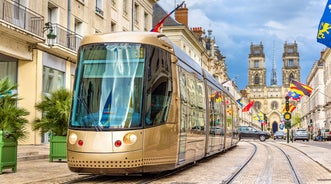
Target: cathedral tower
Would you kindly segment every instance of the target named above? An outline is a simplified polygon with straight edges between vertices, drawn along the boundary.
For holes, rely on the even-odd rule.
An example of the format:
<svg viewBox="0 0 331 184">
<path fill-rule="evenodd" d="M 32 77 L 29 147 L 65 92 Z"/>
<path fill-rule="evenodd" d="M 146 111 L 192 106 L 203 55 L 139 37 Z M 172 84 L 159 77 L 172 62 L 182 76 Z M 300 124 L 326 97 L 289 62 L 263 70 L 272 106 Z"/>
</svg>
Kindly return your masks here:
<svg viewBox="0 0 331 184">
<path fill-rule="evenodd" d="M 289 87 L 291 79 L 293 79 L 299 81 L 300 81 L 300 71 L 299 58 L 299 54 L 297 46 L 297 43 L 295 42 L 292 44 L 288 44 L 286 41 L 284 45 L 284 50 L 282 58 L 283 58 L 282 78 L 282 83 L 284 87 Z"/>
<path fill-rule="evenodd" d="M 248 75 L 248 86 L 252 87 L 254 86 L 259 87 L 266 86 L 266 71 L 265 60 L 265 56 L 262 43 L 258 44 L 260 45 L 255 45 L 252 43 L 251 42 L 249 58 Z"/>
</svg>

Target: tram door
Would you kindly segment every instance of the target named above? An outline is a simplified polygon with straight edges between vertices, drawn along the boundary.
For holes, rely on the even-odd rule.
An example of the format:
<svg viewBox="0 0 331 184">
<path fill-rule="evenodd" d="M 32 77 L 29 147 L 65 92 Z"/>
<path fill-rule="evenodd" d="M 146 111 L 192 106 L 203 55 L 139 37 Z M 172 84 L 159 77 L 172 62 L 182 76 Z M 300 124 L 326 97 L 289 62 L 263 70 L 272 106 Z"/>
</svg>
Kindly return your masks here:
<svg viewBox="0 0 331 184">
<path fill-rule="evenodd" d="M 210 153 L 216 152 L 222 150 L 224 147 L 224 121 L 225 123 L 224 114 L 224 104 L 223 100 L 224 96 L 223 95 L 219 90 L 213 89 L 209 86 L 208 85 L 209 97 L 209 127 L 210 127 L 208 139 L 208 145 L 207 152 Z"/>
<path fill-rule="evenodd" d="M 181 113 L 180 124 L 179 144 L 178 163 L 184 162 L 185 161 L 185 157 L 187 137 L 186 128 L 187 130 L 187 117 L 189 116 L 188 111 L 188 106 L 187 108 L 188 102 L 187 104 L 188 98 L 188 96 L 186 88 L 187 83 L 186 82 L 185 72 L 184 70 L 180 68 L 179 70 L 180 86 L 180 98 L 181 96 L 180 109 Z"/>
</svg>

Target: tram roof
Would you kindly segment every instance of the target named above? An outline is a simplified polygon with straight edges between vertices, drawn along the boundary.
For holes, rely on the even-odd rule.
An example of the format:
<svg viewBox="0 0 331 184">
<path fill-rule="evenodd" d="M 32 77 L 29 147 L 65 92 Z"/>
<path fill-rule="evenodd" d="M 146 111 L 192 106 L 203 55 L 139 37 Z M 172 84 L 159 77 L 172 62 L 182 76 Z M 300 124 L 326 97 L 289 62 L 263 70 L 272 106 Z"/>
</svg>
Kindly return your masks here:
<svg viewBox="0 0 331 184">
<path fill-rule="evenodd" d="M 164 49 L 172 53 L 173 53 L 172 46 L 172 45 L 168 39 L 164 34 L 152 32 L 116 32 L 114 33 L 100 33 L 87 36 L 83 37 L 82 42 L 81 40 L 80 46 L 89 44 L 94 43 L 108 43 L 113 42 L 136 43 L 140 43 L 152 45 L 163 48 Z"/>
</svg>

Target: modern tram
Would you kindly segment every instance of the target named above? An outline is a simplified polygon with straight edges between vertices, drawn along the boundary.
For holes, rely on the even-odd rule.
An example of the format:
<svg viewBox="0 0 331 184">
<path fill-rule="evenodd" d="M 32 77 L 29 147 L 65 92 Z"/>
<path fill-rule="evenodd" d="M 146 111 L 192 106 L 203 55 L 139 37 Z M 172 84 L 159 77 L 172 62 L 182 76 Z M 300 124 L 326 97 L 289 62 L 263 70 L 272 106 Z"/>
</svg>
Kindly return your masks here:
<svg viewBox="0 0 331 184">
<path fill-rule="evenodd" d="M 176 169 L 185 165 L 202 159 L 236 146 L 239 141 L 238 129 L 239 121 L 239 107 L 235 100 L 221 84 L 209 73 L 161 33 L 147 32 L 120 32 L 122 33 L 99 34 L 83 37 L 78 53 L 78 58 L 67 141 L 67 163 L 70 170 L 79 173 L 85 173 L 115 175 L 124 175 L 150 173 Z"/>
</svg>

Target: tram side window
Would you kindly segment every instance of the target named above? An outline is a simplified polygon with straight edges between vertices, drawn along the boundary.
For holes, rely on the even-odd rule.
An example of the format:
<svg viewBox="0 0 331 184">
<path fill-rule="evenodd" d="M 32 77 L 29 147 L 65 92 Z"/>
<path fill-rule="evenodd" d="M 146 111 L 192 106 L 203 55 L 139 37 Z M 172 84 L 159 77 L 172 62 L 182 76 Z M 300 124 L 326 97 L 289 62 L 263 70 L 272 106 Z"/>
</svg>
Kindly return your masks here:
<svg viewBox="0 0 331 184">
<path fill-rule="evenodd" d="M 147 47 L 146 52 L 146 56 L 147 78 L 146 83 L 147 81 L 147 102 L 146 107 L 147 111 L 146 116 L 146 126 L 156 126 L 165 123 L 168 114 L 170 103 L 172 91 L 171 73 L 170 69 L 171 59 L 170 53 L 158 48 L 150 46 L 152 47 Z"/>
</svg>

